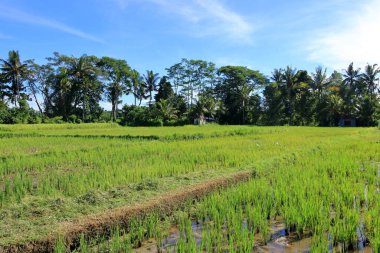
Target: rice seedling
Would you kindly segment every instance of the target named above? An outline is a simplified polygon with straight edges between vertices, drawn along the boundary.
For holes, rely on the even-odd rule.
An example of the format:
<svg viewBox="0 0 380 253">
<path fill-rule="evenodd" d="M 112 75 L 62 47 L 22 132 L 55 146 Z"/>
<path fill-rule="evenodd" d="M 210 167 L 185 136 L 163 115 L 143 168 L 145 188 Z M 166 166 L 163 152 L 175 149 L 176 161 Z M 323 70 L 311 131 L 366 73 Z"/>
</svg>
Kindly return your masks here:
<svg viewBox="0 0 380 253">
<path fill-rule="evenodd" d="M 380 162 L 379 130 L 374 128 L 364 129 L 345 129 L 272 127 L 205 127 L 124 129 L 114 125 L 104 126 L 66 126 L 43 126 L 37 128 L 18 126 L 14 128 L 0 126 L 3 144 L 0 148 L 0 216 L 5 221 L 0 226 L 0 245 L 7 245 L 23 234 L 25 240 L 44 237 L 62 222 L 97 212 L 101 212 L 132 203 L 138 203 L 143 198 L 155 197 L 162 193 L 181 187 L 189 189 L 194 182 L 207 181 L 212 174 L 214 177 L 249 169 L 253 176 L 249 182 L 213 193 L 198 201 L 183 204 L 181 213 L 167 216 L 154 212 L 143 219 L 136 219 L 116 227 L 102 239 L 81 237 L 78 250 L 124 252 L 140 247 L 148 238 L 155 238 L 158 250 L 164 252 L 169 234 L 169 223 L 178 228 L 178 239 L 174 248 L 180 252 L 216 251 L 248 252 L 258 246 L 272 241 L 271 223 L 274 219 L 283 222 L 289 236 L 298 240 L 308 235 L 313 237 L 311 249 L 316 252 L 325 250 L 328 245 L 342 244 L 345 251 L 354 247 L 358 238 L 358 227 L 362 226 L 373 250 L 379 252 L 379 196 L 380 180 L 378 168 L 372 164 Z M 145 139 L 105 138 L 104 136 L 156 136 L 157 138 Z M 61 253 L 65 244 L 57 240 L 56 251 Z M 27 231 L 15 229 L 27 222 L 31 223 Z M 202 230 L 195 231 L 194 224 Z M 166 225 L 161 225 L 164 219 Z"/>
<path fill-rule="evenodd" d="M 295 240 L 308 236 L 312 237 L 310 248 L 311 252 L 326 252 L 333 249 L 337 252 L 344 252 L 355 249 L 358 241 L 358 229 L 362 228 L 374 252 L 379 252 L 379 220 L 380 214 L 378 182 L 379 182 L 377 169 L 367 165 L 363 170 L 361 163 L 365 160 L 379 161 L 379 147 L 367 140 L 364 145 L 359 148 L 358 139 L 350 143 L 347 139 L 345 144 L 328 141 L 318 143 L 318 148 L 299 150 L 296 154 L 288 153 L 273 162 L 271 168 L 255 166 L 254 178 L 247 182 L 231 188 L 212 193 L 192 206 L 188 206 L 174 215 L 165 218 L 178 227 L 178 238 L 176 244 L 176 252 L 195 252 L 199 251 L 214 252 L 252 252 L 257 245 L 268 243 L 271 239 L 270 220 L 281 219 L 285 225 L 288 235 L 292 235 Z M 199 224 L 201 241 L 194 240 L 194 223 Z M 361 225 L 364 218 L 365 224 Z"/>
</svg>

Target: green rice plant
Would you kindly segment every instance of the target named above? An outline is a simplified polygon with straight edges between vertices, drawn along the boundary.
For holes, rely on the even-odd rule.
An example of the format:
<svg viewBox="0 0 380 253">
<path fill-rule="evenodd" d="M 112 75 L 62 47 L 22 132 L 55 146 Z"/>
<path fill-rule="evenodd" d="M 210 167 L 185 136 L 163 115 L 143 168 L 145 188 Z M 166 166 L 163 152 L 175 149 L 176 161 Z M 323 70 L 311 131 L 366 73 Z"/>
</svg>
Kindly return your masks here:
<svg viewBox="0 0 380 253">
<path fill-rule="evenodd" d="M 55 253 L 66 253 L 67 251 L 65 243 L 63 236 L 58 236 L 58 238 L 55 243 L 54 252 Z"/>
<path fill-rule="evenodd" d="M 194 247 L 192 223 L 197 222 L 202 225 L 202 242 L 196 247 L 210 250 L 221 251 L 231 248 L 246 250 L 250 236 L 259 233 L 265 244 L 270 238 L 270 221 L 276 219 L 283 221 L 291 234 L 300 238 L 311 235 L 321 238 L 330 233 L 335 243 L 355 244 L 358 228 L 364 220 L 364 229 L 372 247 L 376 247 L 378 236 L 375 217 L 379 212 L 379 196 L 380 180 L 378 167 L 373 165 L 380 161 L 377 129 L 371 128 L 355 129 L 331 128 L 220 126 L 172 128 L 125 128 L 113 125 L 53 126 L 31 126 L 0 127 L 2 142 L 0 149 L 0 216 L 5 221 L 0 224 L 0 244 L 6 245 L 18 238 L 42 238 L 55 229 L 63 221 L 70 221 L 95 212 L 105 212 L 112 208 L 134 204 L 174 189 L 183 190 L 197 183 L 207 181 L 210 175 L 221 176 L 244 170 L 253 171 L 253 178 L 249 182 L 215 192 L 195 203 L 189 202 L 182 206 L 183 218 L 175 221 L 184 235 L 185 247 Z M 168 228 L 161 228 L 159 224 L 164 218 L 171 222 L 172 218 L 153 214 L 145 219 L 133 221 L 124 228 L 120 227 L 120 245 L 124 244 L 126 233 L 132 247 L 138 247 L 148 237 L 156 237 L 157 241 L 165 241 Z M 106 238 L 109 248 L 118 241 Z M 16 230 L 20 227 L 29 227 L 27 231 Z M 91 247 L 91 237 L 87 243 Z"/>
<path fill-rule="evenodd" d="M 85 236 L 83 233 L 80 235 L 80 239 L 79 252 L 82 253 L 87 253 L 89 250 L 87 240 L 86 241 Z"/>
</svg>

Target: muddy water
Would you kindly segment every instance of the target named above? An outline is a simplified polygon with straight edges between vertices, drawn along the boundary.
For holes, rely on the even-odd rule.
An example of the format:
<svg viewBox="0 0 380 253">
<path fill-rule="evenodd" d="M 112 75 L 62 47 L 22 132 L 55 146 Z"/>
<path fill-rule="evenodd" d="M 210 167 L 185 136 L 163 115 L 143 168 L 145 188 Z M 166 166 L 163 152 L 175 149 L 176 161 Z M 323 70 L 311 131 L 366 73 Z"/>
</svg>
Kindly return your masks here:
<svg viewBox="0 0 380 253">
<path fill-rule="evenodd" d="M 279 221 L 273 221 L 271 224 L 271 236 L 269 241 L 266 246 L 262 243 L 262 239 L 260 234 L 255 235 L 255 246 L 252 251 L 254 253 L 299 253 L 310 252 L 311 244 L 311 237 L 296 240 L 296 236 L 293 234 L 288 235 L 283 223 Z M 161 245 L 160 252 L 176 252 L 176 248 L 175 246 L 179 237 L 179 231 L 177 227 L 172 227 L 168 237 L 164 239 Z M 133 250 L 136 253 L 148 253 L 159 252 L 156 241 L 153 238 L 144 242 L 141 247 Z M 372 249 L 364 244 L 360 237 L 357 246 L 358 250 L 347 252 L 354 253 L 372 253 Z M 202 240 L 201 235 L 202 228 L 201 225 L 194 222 L 193 225 L 193 233 L 198 245 L 200 245 Z M 328 251 L 333 252 L 333 248 L 331 244 Z M 339 245 L 335 250 L 335 252 L 339 252 Z"/>
</svg>

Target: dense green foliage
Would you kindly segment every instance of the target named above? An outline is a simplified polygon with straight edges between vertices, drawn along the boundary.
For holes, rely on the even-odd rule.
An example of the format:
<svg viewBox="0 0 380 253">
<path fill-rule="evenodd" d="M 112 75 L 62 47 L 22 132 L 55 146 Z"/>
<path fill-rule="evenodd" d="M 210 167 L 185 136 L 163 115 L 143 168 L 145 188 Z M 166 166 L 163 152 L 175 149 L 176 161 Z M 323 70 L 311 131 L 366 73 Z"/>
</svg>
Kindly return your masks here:
<svg viewBox="0 0 380 253">
<path fill-rule="evenodd" d="M 180 62 L 168 68 L 166 75 L 161 78 L 152 71 L 148 71 L 143 75 L 132 69 L 126 61 L 107 57 L 100 58 L 93 56 L 70 57 L 56 53 L 42 66 L 31 60 L 21 61 L 17 51 L 10 51 L 7 59 L 1 60 L 0 79 L 0 123 L 30 123 L 49 122 L 49 118 L 57 118 L 51 122 L 88 122 L 111 121 L 133 126 L 181 125 L 192 123 L 196 120 L 201 123 L 207 121 L 217 122 L 223 124 L 292 125 L 307 125 L 330 126 L 345 125 L 348 120 L 352 125 L 367 126 L 375 126 L 380 116 L 379 79 L 380 68 L 376 65 L 367 65 L 362 72 L 351 63 L 343 73 L 335 71 L 329 77 L 323 67 L 318 67 L 310 74 L 304 70 L 297 70 L 289 66 L 284 69 L 275 69 L 268 78 L 259 71 L 240 66 L 223 66 L 218 68 L 211 62 L 184 59 Z M 129 95 L 134 97 L 134 106 L 125 104 L 122 111 L 118 110 L 118 105 L 122 103 L 122 99 Z M 100 105 L 101 100 L 111 103 L 111 112 L 105 115 Z M 26 107 L 26 100 L 33 101 L 38 109 L 38 113 Z"/>
</svg>

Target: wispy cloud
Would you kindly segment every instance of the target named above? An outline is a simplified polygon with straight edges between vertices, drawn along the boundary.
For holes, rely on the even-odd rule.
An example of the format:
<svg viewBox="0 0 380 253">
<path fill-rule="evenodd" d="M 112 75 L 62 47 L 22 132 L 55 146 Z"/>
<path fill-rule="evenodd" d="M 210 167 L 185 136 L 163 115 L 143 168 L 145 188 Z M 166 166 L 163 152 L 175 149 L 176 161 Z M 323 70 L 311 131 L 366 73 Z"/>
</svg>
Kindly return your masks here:
<svg viewBox="0 0 380 253">
<path fill-rule="evenodd" d="M 128 5 L 130 1 L 128 0 L 109 0 L 112 2 L 116 4 L 121 9 L 125 9 Z"/>
<path fill-rule="evenodd" d="M 194 36 L 200 37 L 211 36 L 215 36 L 227 38 L 236 42 L 247 43 L 252 42 L 252 36 L 255 29 L 252 23 L 247 20 L 247 18 L 230 9 L 219 0 L 137 0 L 134 1 L 139 3 L 143 2 L 153 4 L 160 7 L 160 11 L 168 12 L 178 16 L 187 22 L 186 32 L 190 32 Z M 126 8 L 132 0 L 110 0 L 118 4 L 119 8 Z"/>
<path fill-rule="evenodd" d="M 8 35 L 4 34 L 0 32 L 0 39 L 11 39 L 12 37 Z"/>
<path fill-rule="evenodd" d="M 344 68 L 352 61 L 357 65 L 363 65 L 367 63 L 378 63 L 380 60 L 380 52 L 379 48 L 380 42 L 380 34 L 378 28 L 380 21 L 380 0 L 367 1 L 360 8 L 353 11 L 343 13 L 338 17 L 335 25 L 328 27 L 322 31 L 318 31 L 307 46 L 309 54 L 309 60 L 321 63 L 333 68 L 338 69 Z"/>
<path fill-rule="evenodd" d="M 0 17 L 5 19 L 32 25 L 38 25 L 51 28 L 53 29 L 85 39 L 100 43 L 104 43 L 104 41 L 92 35 L 79 30 L 57 21 L 39 16 L 32 15 L 17 9 L 10 8 L 0 5 Z"/>
<path fill-rule="evenodd" d="M 181 16 L 190 22 L 195 26 L 192 32 L 197 36 L 219 36 L 226 37 L 231 40 L 238 41 L 246 43 L 251 42 L 254 29 L 253 25 L 245 19 L 246 18 L 236 12 L 227 8 L 220 0 L 197 0 L 187 1 L 165 0 L 150 0 L 152 1 L 165 6 L 169 10 Z"/>
</svg>

